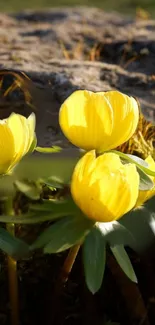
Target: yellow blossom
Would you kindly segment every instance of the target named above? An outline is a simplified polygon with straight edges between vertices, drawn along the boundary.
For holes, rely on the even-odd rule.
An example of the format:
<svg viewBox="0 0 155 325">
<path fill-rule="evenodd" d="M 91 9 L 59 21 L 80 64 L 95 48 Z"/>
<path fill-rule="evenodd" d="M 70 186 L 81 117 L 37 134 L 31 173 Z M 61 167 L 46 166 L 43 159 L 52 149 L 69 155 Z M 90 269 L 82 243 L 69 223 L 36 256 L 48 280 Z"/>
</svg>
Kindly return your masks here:
<svg viewBox="0 0 155 325">
<path fill-rule="evenodd" d="M 92 150 L 84 155 L 77 164 L 73 172 L 71 183 L 71 190 L 72 196 L 76 204 L 87 217 L 96 221 L 103 222 L 109 222 L 120 218 L 134 207 L 138 197 L 139 187 L 139 175 L 135 165 L 130 163 L 123 165 L 118 155 L 111 152 L 96 157 L 95 150 Z"/>
<path fill-rule="evenodd" d="M 138 124 L 139 116 L 139 110 L 138 105 L 135 99 L 124 94 L 118 91 L 99 92 L 95 93 L 87 90 L 78 90 L 69 96 L 61 106 L 59 114 L 59 120 L 60 126 L 64 134 L 72 144 L 88 151 L 94 149 L 100 153 L 117 147 L 127 141 L 134 133 Z"/>
<path fill-rule="evenodd" d="M 149 176 L 152 180 L 154 182 L 154 186 L 151 190 L 145 191 L 139 191 L 139 194 L 138 199 L 136 203 L 136 207 L 141 206 L 144 202 L 148 200 L 155 195 L 155 177 Z M 148 164 L 150 169 L 153 171 L 155 171 L 155 162 L 153 158 L 152 158 L 150 154 L 145 160 Z"/>
<path fill-rule="evenodd" d="M 23 116 L 18 114 L 12 113 L 8 118 L 0 121 L 0 175 L 5 174 L 11 171 L 14 166 L 19 162 L 24 155 L 28 153 L 35 136 L 35 115 L 32 113 L 27 119 Z"/>
</svg>

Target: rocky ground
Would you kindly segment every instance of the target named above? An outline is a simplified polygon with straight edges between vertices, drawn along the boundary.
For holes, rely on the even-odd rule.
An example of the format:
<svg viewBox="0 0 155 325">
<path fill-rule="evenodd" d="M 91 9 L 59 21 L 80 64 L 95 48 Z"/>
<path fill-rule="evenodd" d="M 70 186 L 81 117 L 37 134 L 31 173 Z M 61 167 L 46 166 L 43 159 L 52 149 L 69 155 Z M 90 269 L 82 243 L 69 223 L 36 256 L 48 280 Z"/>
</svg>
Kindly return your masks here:
<svg viewBox="0 0 155 325">
<path fill-rule="evenodd" d="M 57 8 L 43 11 L 27 11 L 11 15 L 0 14 L 0 69 L 12 69 L 18 71 L 23 71 L 32 79 L 27 84 L 32 96 L 32 101 L 36 108 L 37 122 L 37 132 L 39 145 L 61 145 L 65 147 L 69 145 L 62 135 L 58 125 L 58 111 L 61 104 L 67 96 L 77 89 L 88 89 L 94 91 L 104 91 L 112 89 L 117 89 L 134 96 L 139 100 L 144 114 L 151 120 L 155 120 L 155 20 L 132 19 L 122 16 L 117 13 L 107 13 L 97 8 L 73 8 L 61 9 Z M 137 287 L 120 274 L 117 264 L 113 265 L 114 274 L 107 270 L 103 289 L 97 296 L 93 297 L 86 289 L 80 262 L 76 264 L 63 299 L 63 307 L 55 324 L 61 325 L 89 324 L 104 325 L 110 319 L 122 325 L 145 325 L 154 324 L 155 319 L 154 304 L 155 281 L 152 268 L 140 263 L 134 255 L 133 260 L 139 276 L 140 284 L 145 305 L 141 313 L 139 302 L 142 299 Z M 52 310 L 51 306 L 46 304 L 46 295 L 51 295 L 53 283 L 57 277 L 57 273 L 62 263 L 60 256 L 54 257 L 48 256 L 28 261 L 20 265 L 19 271 L 21 320 L 21 325 L 38 325 L 41 319 L 41 324 L 45 323 L 46 308 Z M 3 99 L 3 92 L 12 82 L 11 75 L 6 77 L 1 85 L 0 102 L 0 117 L 4 118 L 14 111 L 27 115 L 31 112 L 31 108 L 26 104 L 20 91 L 15 91 Z M 1 292 L 0 307 L 0 325 L 9 325 L 8 313 L 9 309 L 7 289 L 6 267 L 2 267 L 0 275 L 0 288 Z M 147 316 L 148 307 L 151 314 L 149 323 Z M 142 274 L 141 269 L 147 269 Z M 0 261 L 4 264 L 3 257 Z M 147 277 L 147 284 L 144 282 Z"/>
<path fill-rule="evenodd" d="M 153 120 L 155 117 L 155 103 L 154 99 L 155 91 L 155 20 L 132 19 L 124 17 L 117 13 L 106 13 L 100 9 L 94 8 L 60 8 L 41 11 L 27 11 L 11 15 L 0 14 L 0 68 L 13 69 L 23 71 L 37 84 L 37 90 L 31 89 L 33 100 L 36 106 L 37 112 L 37 131 L 40 145 L 62 144 L 66 145 L 65 141 L 60 133 L 57 120 L 58 109 L 65 98 L 76 89 L 87 89 L 95 91 L 104 91 L 112 89 L 117 89 L 129 94 L 137 97 L 141 104 L 142 110 L 148 118 Z M 0 101 L 1 117 L 8 114 L 10 110 L 19 110 L 25 112 L 25 108 L 14 102 L 11 102 L 11 109 L 3 100 Z"/>
</svg>

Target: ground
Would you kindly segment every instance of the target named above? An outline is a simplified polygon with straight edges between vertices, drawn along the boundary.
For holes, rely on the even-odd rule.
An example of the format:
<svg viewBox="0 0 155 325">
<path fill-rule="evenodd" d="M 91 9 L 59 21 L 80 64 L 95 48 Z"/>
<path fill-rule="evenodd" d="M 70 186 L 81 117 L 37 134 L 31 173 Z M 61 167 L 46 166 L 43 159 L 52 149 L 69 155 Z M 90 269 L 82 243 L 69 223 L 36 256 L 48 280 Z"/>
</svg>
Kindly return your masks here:
<svg viewBox="0 0 155 325">
<path fill-rule="evenodd" d="M 27 11 L 16 14 L 0 14 L 0 39 L 1 43 L 0 54 L 0 69 L 12 69 L 25 72 L 32 80 L 26 82 L 31 94 L 37 118 L 37 133 L 39 146 L 44 146 L 60 145 L 65 148 L 70 145 L 61 133 L 58 123 L 58 111 L 61 104 L 67 96 L 77 89 L 88 89 L 94 91 L 104 91 L 112 89 L 117 89 L 130 95 L 135 96 L 140 103 L 143 112 L 147 118 L 153 121 L 155 117 L 155 25 L 155 20 L 142 20 L 140 16 L 134 20 L 115 13 L 107 13 L 97 8 L 69 8 L 65 9 L 55 9 L 40 11 Z M 104 282 L 102 288 L 98 294 L 93 297 L 86 288 L 80 256 L 80 254 L 76 262 L 69 281 L 59 302 L 54 300 L 52 295 L 58 274 L 65 258 L 64 254 L 55 256 L 34 256 L 29 260 L 19 262 L 19 274 L 21 325 L 35 325 L 44 323 L 50 325 L 53 311 L 59 309 L 53 324 L 72 325 L 85 323 L 102 325 L 109 321 L 117 322 L 122 325 L 153 325 L 155 321 L 155 310 L 154 306 L 155 282 L 154 278 L 155 266 L 152 260 L 141 260 L 134 252 L 129 253 L 138 276 L 139 282 L 138 287 L 130 282 L 122 273 L 114 259 L 109 254 Z M 25 102 L 21 93 L 15 91 L 12 95 L 8 95 L 5 99 L 0 96 L 0 118 L 6 117 L 13 111 L 26 115 L 31 112 L 31 108 Z M 7 291 L 7 275 L 5 258 L 2 254 L 1 259 L 2 268 L 0 275 L 1 296 L 0 301 L 0 325 L 10 324 L 8 315 L 9 307 Z M 12 76 L 7 76 L 4 81 L 3 90 L 12 82 Z"/>
</svg>

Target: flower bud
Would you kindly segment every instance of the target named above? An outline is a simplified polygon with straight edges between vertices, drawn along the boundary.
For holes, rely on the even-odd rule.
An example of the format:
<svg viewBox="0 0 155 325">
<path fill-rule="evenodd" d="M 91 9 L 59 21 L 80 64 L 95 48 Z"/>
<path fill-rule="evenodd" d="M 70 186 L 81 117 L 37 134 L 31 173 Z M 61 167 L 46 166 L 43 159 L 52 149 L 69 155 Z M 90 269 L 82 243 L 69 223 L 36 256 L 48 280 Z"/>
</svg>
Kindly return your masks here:
<svg viewBox="0 0 155 325">
<path fill-rule="evenodd" d="M 77 164 L 73 172 L 71 183 L 71 190 L 72 196 L 76 204 L 87 217 L 96 221 L 103 222 L 109 222 L 120 218 L 134 207 L 138 197 L 139 189 L 139 175 L 135 165 L 130 163 L 123 165 L 118 155 L 114 153 L 108 152 L 96 157 L 95 150 L 92 150 L 84 155 Z"/>
<path fill-rule="evenodd" d="M 12 113 L 8 118 L 0 121 L 0 175 L 5 174 L 11 171 L 12 169 L 21 159 L 29 150 L 34 139 L 35 135 L 35 115 L 32 113 L 27 119 L 23 116 L 18 114 Z"/>
<path fill-rule="evenodd" d="M 87 90 L 78 90 L 69 96 L 61 106 L 59 114 L 59 121 L 61 129 L 70 142 L 76 146 L 88 151 L 94 149 L 100 153 L 117 147 L 127 141 L 134 133 L 138 124 L 139 118 L 139 110 L 138 105 L 135 99 L 124 94 L 118 91 L 99 92 L 95 93 Z"/>
</svg>

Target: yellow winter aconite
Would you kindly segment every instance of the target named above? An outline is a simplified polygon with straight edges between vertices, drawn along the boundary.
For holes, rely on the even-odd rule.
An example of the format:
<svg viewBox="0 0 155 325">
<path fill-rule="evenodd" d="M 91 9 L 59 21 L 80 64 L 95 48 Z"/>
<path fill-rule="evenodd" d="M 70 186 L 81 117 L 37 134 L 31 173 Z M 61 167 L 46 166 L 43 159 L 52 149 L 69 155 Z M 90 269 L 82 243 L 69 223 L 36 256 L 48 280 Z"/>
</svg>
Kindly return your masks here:
<svg viewBox="0 0 155 325">
<path fill-rule="evenodd" d="M 124 94 L 118 91 L 99 92 L 95 93 L 87 90 L 78 90 L 69 96 L 61 106 L 59 114 L 59 124 L 64 134 L 72 144 L 88 151 L 94 149 L 100 152 L 106 151 L 115 148 L 128 140 L 134 133 L 138 124 L 139 118 L 139 110 L 138 105 L 135 99 Z"/>
<path fill-rule="evenodd" d="M 8 118 L 0 121 L 0 175 L 5 174 L 11 171 L 12 169 L 29 150 L 34 139 L 35 135 L 35 115 L 32 113 L 27 119 L 23 116 L 18 114 L 12 113 Z"/>
<path fill-rule="evenodd" d="M 139 194 L 138 199 L 136 203 L 136 207 L 141 206 L 144 202 L 148 200 L 155 195 L 155 177 L 151 177 L 150 175 L 150 177 L 154 183 L 154 188 L 150 189 L 152 190 L 144 191 L 139 191 Z M 153 158 L 151 157 L 153 156 L 149 156 L 144 160 L 148 163 L 149 167 L 152 171 L 155 171 L 155 162 Z"/>
<path fill-rule="evenodd" d="M 96 221 L 105 222 L 109 222 L 120 218 L 134 207 L 138 198 L 139 188 L 139 175 L 134 164 L 127 164 L 123 165 L 118 155 L 111 152 L 96 157 L 95 150 L 92 150 L 84 155 L 77 164 L 73 172 L 71 183 L 71 190 L 72 196 L 76 204 L 87 217 Z"/>
</svg>

